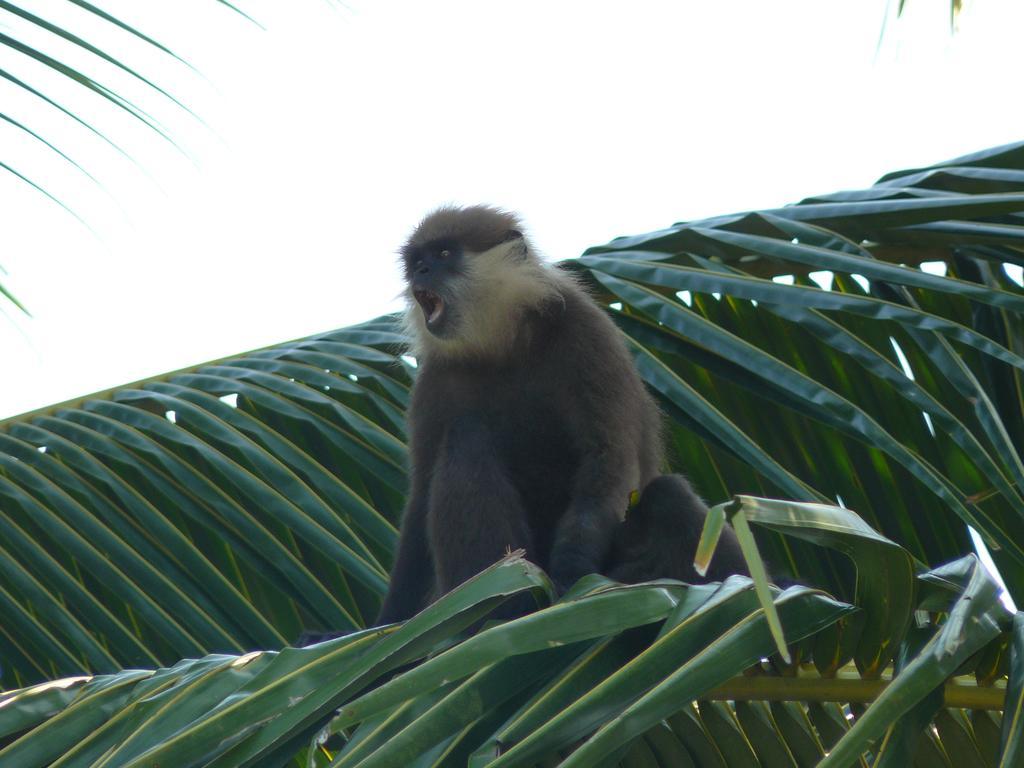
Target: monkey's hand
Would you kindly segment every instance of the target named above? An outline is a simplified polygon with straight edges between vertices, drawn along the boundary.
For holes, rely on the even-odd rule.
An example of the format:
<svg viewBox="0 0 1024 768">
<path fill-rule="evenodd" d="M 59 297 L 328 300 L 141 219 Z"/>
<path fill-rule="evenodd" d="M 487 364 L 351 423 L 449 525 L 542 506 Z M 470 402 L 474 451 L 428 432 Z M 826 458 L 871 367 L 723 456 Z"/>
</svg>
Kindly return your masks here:
<svg viewBox="0 0 1024 768">
<path fill-rule="evenodd" d="M 586 499 L 574 501 L 558 525 L 549 563 L 549 574 L 559 595 L 563 594 L 582 577 L 600 571 L 610 547 L 614 531 L 618 524 L 618 515 L 614 504 L 601 500 Z"/>
</svg>

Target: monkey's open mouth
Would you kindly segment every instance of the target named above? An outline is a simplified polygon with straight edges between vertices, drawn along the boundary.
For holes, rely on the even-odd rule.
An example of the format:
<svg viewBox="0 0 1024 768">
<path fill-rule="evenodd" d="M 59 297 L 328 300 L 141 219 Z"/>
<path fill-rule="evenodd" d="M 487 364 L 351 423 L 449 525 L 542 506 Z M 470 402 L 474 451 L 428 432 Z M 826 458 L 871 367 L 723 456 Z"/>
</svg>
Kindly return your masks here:
<svg viewBox="0 0 1024 768">
<path fill-rule="evenodd" d="M 414 297 L 421 307 L 427 324 L 431 325 L 441 318 L 445 309 L 445 305 L 443 299 L 437 294 L 431 291 L 423 289 L 417 289 L 412 292 Z"/>
</svg>

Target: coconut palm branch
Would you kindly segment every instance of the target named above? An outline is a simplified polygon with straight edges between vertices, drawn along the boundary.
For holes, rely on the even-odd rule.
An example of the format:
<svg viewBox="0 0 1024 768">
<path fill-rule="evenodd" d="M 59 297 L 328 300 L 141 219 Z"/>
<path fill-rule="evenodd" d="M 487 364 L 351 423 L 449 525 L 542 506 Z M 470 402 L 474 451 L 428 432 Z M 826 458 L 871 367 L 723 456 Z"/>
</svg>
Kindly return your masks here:
<svg viewBox="0 0 1024 768">
<path fill-rule="evenodd" d="M 1023 750 L 1024 619 L 1005 607 L 1000 583 L 975 555 L 974 530 L 1016 602 L 1024 597 L 1023 393 L 1024 149 L 1023 143 L 885 177 L 869 189 L 811 198 L 789 207 L 693 221 L 596 247 L 570 263 L 625 333 L 642 375 L 663 406 L 674 470 L 683 471 L 739 532 L 749 528 L 776 578 L 794 586 L 769 591 L 770 611 L 746 577 L 694 588 L 668 581 L 624 587 L 593 575 L 556 601 L 546 576 L 515 553 L 398 627 L 370 628 L 390 567 L 406 480 L 403 413 L 416 369 L 394 316 L 197 366 L 0 422 L 0 660 L 6 694 L 0 694 L 0 764 L 32 766 L 511 765 L 1017 765 Z M 515 621 L 473 629 L 497 604 L 524 591 L 534 595 L 540 610 Z M 281 648 L 304 629 L 345 629 L 347 636 L 305 649 Z M 768 618 L 778 613 L 790 660 L 777 651 Z"/>
</svg>

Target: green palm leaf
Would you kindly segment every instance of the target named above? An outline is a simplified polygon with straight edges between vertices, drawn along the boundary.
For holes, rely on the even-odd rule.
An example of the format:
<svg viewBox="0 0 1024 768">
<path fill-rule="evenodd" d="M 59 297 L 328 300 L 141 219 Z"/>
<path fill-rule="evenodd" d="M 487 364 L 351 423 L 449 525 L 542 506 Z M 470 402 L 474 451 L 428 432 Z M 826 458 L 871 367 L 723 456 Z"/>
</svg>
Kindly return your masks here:
<svg viewBox="0 0 1024 768">
<path fill-rule="evenodd" d="M 747 578 L 693 588 L 669 581 L 627 587 L 590 576 L 554 605 L 545 575 L 515 556 L 495 566 L 401 626 L 362 631 L 377 610 L 391 561 L 406 481 L 403 415 L 415 370 L 403 357 L 404 337 L 394 316 L 222 360 L 0 422 L 0 680 L 0 765 L 102 766 L 360 765 L 796 765 L 1013 764 L 1021 759 L 1022 623 L 999 602 L 1000 589 L 972 553 L 970 524 L 987 544 L 1011 595 L 1024 596 L 1024 470 L 1019 449 L 1024 437 L 1024 290 L 1007 275 L 1024 261 L 1024 144 L 888 177 L 868 190 L 830 195 L 787 208 L 692 222 L 595 248 L 570 264 L 625 333 L 641 374 L 663 406 L 674 464 L 714 503 L 729 499 L 710 518 L 750 527 L 774 574 L 807 584 L 758 596 Z M 467 632 L 498 604 L 521 591 L 533 593 L 542 609 L 518 620 Z M 344 638 L 305 649 L 278 649 L 304 629 L 351 629 Z M 785 636 L 787 661 L 776 651 L 774 630 Z M 918 267 L 940 260 L 944 275 Z"/>
</svg>

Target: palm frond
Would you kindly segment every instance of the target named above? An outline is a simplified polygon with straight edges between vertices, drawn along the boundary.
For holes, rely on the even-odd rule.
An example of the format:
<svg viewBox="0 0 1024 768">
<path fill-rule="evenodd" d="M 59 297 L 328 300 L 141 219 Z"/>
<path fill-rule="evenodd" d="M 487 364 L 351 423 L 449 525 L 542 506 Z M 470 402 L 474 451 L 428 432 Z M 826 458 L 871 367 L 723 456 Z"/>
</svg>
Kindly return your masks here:
<svg viewBox="0 0 1024 768">
<path fill-rule="evenodd" d="M 695 588 L 668 581 L 627 587 L 593 576 L 553 605 L 545 575 L 513 556 L 401 626 L 361 631 L 377 608 L 392 555 L 406 478 L 403 415 L 415 369 L 394 316 L 217 361 L 0 422 L 0 660 L 7 693 L 0 698 L 0 764 L 98 766 L 283 764 L 297 755 L 309 765 L 818 765 L 951 764 L 975 759 L 1011 766 L 1021 759 L 1024 623 L 1002 606 L 999 586 L 975 557 L 969 526 L 981 534 L 1013 598 L 1024 595 L 1024 472 L 1019 452 L 1024 426 L 1021 266 L 1024 262 L 1024 144 L 886 177 L 871 189 L 818 197 L 787 208 L 687 222 L 592 249 L 571 264 L 626 335 L 642 375 L 664 407 L 674 468 L 685 472 L 721 514 L 751 527 L 775 574 L 808 584 L 770 592 L 767 606 L 747 578 Z M 519 620 L 468 633 L 496 605 L 521 591 L 534 594 L 543 609 Z M 349 636 L 308 649 L 275 651 L 302 629 L 351 629 Z M 778 615 L 790 662 L 776 652 L 770 619 Z"/>
<path fill-rule="evenodd" d="M 595 575 L 550 607 L 466 637 L 463 631 L 508 597 L 530 590 L 544 603 L 552 590 L 544 574 L 514 555 L 449 594 L 404 625 L 363 631 L 307 648 L 235 656 L 215 655 L 150 672 L 129 671 L 9 692 L 0 702 L 0 734 L 9 741 L 0 758 L 26 768 L 51 764 L 112 766 L 282 764 L 298 751 L 306 751 L 307 764 L 342 766 L 482 765 L 499 766 L 550 764 L 569 766 L 632 765 L 638 753 L 655 755 L 654 765 L 744 765 L 743 756 L 777 753 L 807 765 L 849 765 L 865 753 L 906 766 L 921 749 L 920 708 L 939 725 L 923 739 L 939 750 L 953 751 L 959 735 L 1012 765 L 1019 748 L 1012 727 L 1004 725 L 1005 743 L 993 711 L 1019 709 L 1020 681 L 996 682 L 999 656 L 1019 672 L 1020 614 L 1014 620 L 998 601 L 998 588 L 973 555 L 920 576 L 921 599 L 902 614 L 905 627 L 914 612 L 932 617 L 900 642 L 896 673 L 858 675 L 851 666 L 833 668 L 839 653 L 854 646 L 846 636 L 864 630 L 852 608 L 804 586 L 775 592 L 774 599 L 803 667 L 787 666 L 771 656 L 772 638 L 749 579 L 735 576 L 724 583 L 690 588 L 672 581 L 622 587 Z"/>
</svg>

